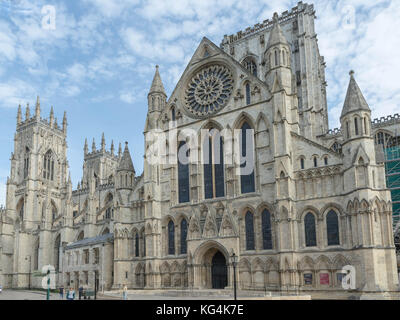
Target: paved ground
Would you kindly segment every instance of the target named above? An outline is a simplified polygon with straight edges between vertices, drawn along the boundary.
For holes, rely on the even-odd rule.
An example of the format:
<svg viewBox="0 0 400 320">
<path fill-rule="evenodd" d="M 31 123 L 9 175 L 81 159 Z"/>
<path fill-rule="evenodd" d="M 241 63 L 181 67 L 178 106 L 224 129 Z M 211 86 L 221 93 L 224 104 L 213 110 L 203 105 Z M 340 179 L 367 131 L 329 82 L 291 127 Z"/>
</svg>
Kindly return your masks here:
<svg viewBox="0 0 400 320">
<path fill-rule="evenodd" d="M 11 290 L 3 289 L 2 293 L 0 293 L 0 300 L 46 300 L 46 292 L 42 291 L 17 290 Z M 56 294 L 52 293 L 50 297 L 51 300 L 60 300 L 60 298 L 58 294 Z"/>
</svg>

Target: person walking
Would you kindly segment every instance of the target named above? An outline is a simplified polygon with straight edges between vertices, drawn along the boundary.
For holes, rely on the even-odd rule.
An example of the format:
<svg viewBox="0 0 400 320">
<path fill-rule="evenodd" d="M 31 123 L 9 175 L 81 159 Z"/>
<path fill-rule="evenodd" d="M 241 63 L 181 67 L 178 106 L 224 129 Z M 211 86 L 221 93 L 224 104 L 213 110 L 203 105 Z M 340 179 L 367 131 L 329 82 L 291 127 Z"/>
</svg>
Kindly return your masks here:
<svg viewBox="0 0 400 320">
<path fill-rule="evenodd" d="M 79 288 L 79 292 L 78 290 L 79 294 L 79 299 L 80 301 L 83 295 L 83 288 L 81 285 Z"/>
<path fill-rule="evenodd" d="M 125 286 L 124 284 L 123 291 L 123 300 L 129 300 L 127 299 L 128 289 L 126 285 Z"/>
<path fill-rule="evenodd" d="M 64 289 L 62 285 L 59 289 L 60 299 L 63 300 L 64 290 Z"/>
<path fill-rule="evenodd" d="M 69 300 L 74 300 L 75 298 L 75 292 L 72 287 L 71 287 L 68 292 L 66 297 L 68 301 Z"/>
</svg>

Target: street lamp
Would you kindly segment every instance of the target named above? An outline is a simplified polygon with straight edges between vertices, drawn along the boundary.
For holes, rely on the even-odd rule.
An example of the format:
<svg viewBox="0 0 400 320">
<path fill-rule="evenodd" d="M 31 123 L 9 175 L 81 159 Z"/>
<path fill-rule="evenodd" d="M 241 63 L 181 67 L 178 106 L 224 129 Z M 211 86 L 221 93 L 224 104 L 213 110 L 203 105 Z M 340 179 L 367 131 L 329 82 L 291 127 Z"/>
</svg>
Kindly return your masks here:
<svg viewBox="0 0 400 320">
<path fill-rule="evenodd" d="M 232 255 L 230 257 L 232 264 L 233 268 L 234 284 L 234 300 L 237 300 L 237 291 L 236 274 L 236 269 L 238 258 L 234 252 L 232 250 Z"/>
</svg>

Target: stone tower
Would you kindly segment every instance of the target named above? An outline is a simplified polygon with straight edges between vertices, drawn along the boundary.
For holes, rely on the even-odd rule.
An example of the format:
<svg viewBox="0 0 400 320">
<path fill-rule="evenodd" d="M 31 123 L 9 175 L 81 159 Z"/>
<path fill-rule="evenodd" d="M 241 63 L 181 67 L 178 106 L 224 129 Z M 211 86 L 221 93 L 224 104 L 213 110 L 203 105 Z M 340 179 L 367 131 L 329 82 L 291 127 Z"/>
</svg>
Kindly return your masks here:
<svg viewBox="0 0 400 320">
<path fill-rule="evenodd" d="M 4 284 L 10 284 L 14 287 L 27 287 L 30 270 L 39 270 L 39 260 L 41 265 L 50 264 L 57 268 L 59 264 L 58 250 L 61 245 L 59 240 L 57 249 L 47 244 L 54 243 L 50 229 L 56 224 L 61 223 L 61 218 L 66 208 L 63 203 L 71 187 L 68 177 L 67 146 L 66 140 L 67 122 L 66 113 L 61 128 L 54 117 L 54 112 L 52 107 L 49 119 L 41 119 L 41 104 L 38 96 L 36 104 L 34 116 L 31 118 L 29 104 L 26 108 L 25 119 L 22 119 L 20 106 L 18 109 L 16 133 L 14 139 L 14 151 L 11 156 L 11 171 L 7 183 L 6 214 L 6 222 L 3 226 L 2 240 L 3 248 L 1 258 L 1 264 L 8 270 L 3 270 Z M 42 230 L 39 238 L 37 230 Z"/>
</svg>

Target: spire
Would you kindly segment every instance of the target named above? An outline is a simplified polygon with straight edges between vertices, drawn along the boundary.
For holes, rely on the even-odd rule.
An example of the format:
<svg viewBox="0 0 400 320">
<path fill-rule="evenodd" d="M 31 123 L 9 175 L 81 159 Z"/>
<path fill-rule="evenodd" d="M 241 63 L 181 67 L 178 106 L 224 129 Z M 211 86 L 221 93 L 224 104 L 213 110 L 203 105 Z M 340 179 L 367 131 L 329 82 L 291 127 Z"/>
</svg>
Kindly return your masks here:
<svg viewBox="0 0 400 320">
<path fill-rule="evenodd" d="M 122 147 L 120 142 L 119 144 L 118 157 L 121 158 L 122 154 Z"/>
<path fill-rule="evenodd" d="M 117 171 L 131 171 L 135 172 L 130 153 L 128 147 L 128 142 L 125 142 L 125 147 L 124 152 L 120 161 L 119 164 Z"/>
<path fill-rule="evenodd" d="M 95 140 L 93 137 L 92 148 L 92 152 L 95 152 L 96 151 L 96 147 Z"/>
<path fill-rule="evenodd" d="M 40 114 L 41 110 L 40 103 L 40 99 L 38 95 L 37 98 L 35 111 L 35 115 L 36 119 L 40 119 Z"/>
<path fill-rule="evenodd" d="M 105 140 L 104 131 L 102 134 L 101 147 L 101 149 L 104 153 L 105 149 Z"/>
<path fill-rule="evenodd" d="M 84 151 L 84 155 L 87 155 L 88 153 L 88 147 L 87 138 L 85 138 Z"/>
<path fill-rule="evenodd" d="M 51 106 L 50 115 L 50 123 L 51 127 L 54 121 L 54 113 L 53 106 Z"/>
<path fill-rule="evenodd" d="M 20 103 L 18 107 L 17 118 L 17 124 L 19 125 L 22 121 L 22 114 L 21 107 Z"/>
<path fill-rule="evenodd" d="M 110 150 L 112 155 L 114 155 L 114 143 L 112 139 L 111 146 L 111 150 Z"/>
<path fill-rule="evenodd" d="M 342 111 L 341 118 L 345 116 L 347 114 L 351 112 L 361 111 L 362 110 L 366 111 L 371 112 L 371 111 L 358 85 L 354 77 L 355 72 L 354 71 L 350 71 L 350 80 L 345 100 L 344 105 Z"/>
<path fill-rule="evenodd" d="M 25 117 L 26 119 L 24 120 L 29 120 L 30 118 L 30 112 L 29 103 L 27 103 L 26 112 Z"/>
<path fill-rule="evenodd" d="M 274 25 L 271 31 L 268 43 L 267 48 L 268 49 L 273 46 L 279 44 L 287 45 L 288 47 L 288 43 L 286 37 L 285 37 L 279 24 L 279 20 L 278 15 L 277 13 L 274 13 L 273 22 L 274 20 Z"/>
<path fill-rule="evenodd" d="M 63 131 L 66 132 L 67 126 L 67 114 L 65 110 L 64 112 L 63 121 L 62 123 L 63 127 Z"/>
<path fill-rule="evenodd" d="M 160 66 L 156 65 L 156 70 L 152 83 L 149 93 L 149 94 L 156 93 L 161 93 L 165 95 L 166 96 L 165 90 L 159 73 L 159 67 Z"/>
<path fill-rule="evenodd" d="M 54 123 L 54 127 L 57 128 L 58 128 L 58 123 L 57 118 L 55 118 Z"/>
</svg>

